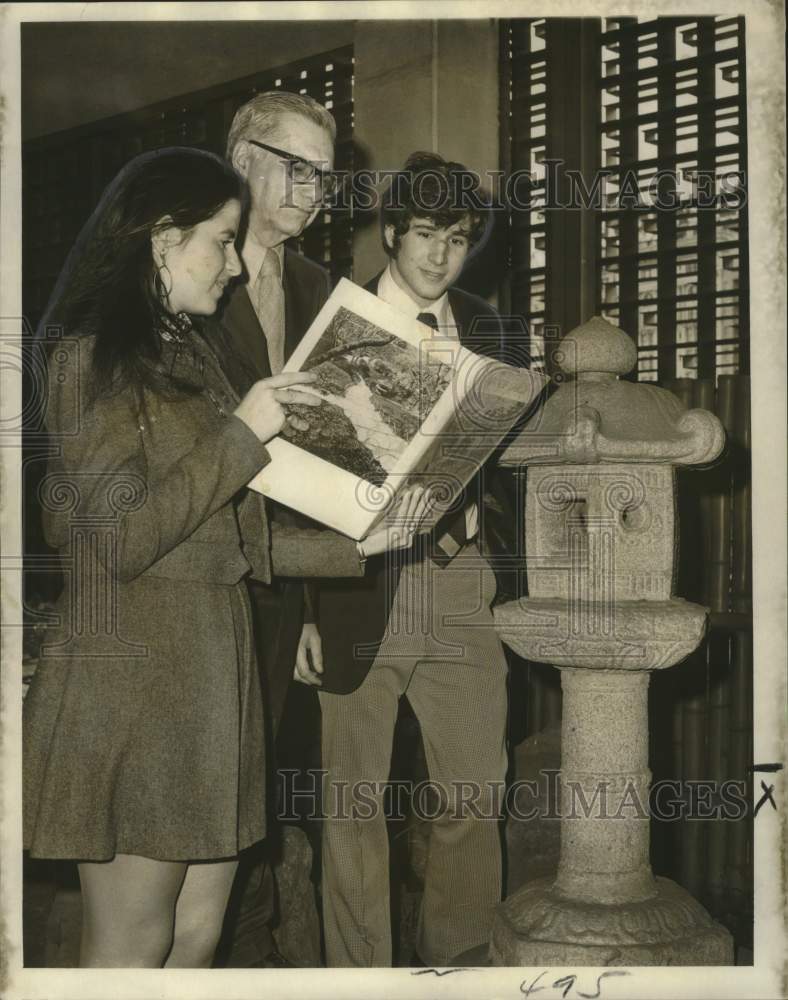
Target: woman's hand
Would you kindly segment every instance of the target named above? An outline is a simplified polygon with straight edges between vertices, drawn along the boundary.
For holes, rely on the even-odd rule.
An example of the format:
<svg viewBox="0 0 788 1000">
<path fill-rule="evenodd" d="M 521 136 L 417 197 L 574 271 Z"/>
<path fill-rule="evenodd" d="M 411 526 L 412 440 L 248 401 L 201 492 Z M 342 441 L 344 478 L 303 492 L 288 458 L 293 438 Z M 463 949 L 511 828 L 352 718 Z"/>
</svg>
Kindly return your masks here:
<svg viewBox="0 0 788 1000">
<path fill-rule="evenodd" d="M 282 404 L 290 403 L 318 406 L 324 401 L 316 394 L 299 391 L 295 386 L 306 385 L 316 381 L 317 375 L 311 372 L 288 372 L 258 381 L 252 386 L 238 405 L 234 412 L 255 434 L 262 443 L 266 443 L 278 434 L 284 425 L 286 417 Z"/>
<path fill-rule="evenodd" d="M 433 507 L 433 498 L 430 489 L 424 490 L 421 486 L 404 491 L 392 515 L 388 517 L 389 523 L 358 543 L 360 555 L 364 558 L 393 549 L 409 549 L 423 521 Z"/>
</svg>

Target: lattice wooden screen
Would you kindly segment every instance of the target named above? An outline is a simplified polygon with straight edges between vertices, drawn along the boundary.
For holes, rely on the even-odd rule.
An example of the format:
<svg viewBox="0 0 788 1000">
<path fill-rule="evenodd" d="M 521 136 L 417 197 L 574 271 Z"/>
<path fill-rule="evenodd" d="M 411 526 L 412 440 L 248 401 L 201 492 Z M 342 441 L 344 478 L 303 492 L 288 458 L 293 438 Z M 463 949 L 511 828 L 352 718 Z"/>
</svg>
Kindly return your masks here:
<svg viewBox="0 0 788 1000">
<path fill-rule="evenodd" d="M 615 172 L 600 222 L 601 276 L 600 312 L 637 336 L 639 352 L 638 378 L 661 381 L 679 377 L 705 378 L 748 371 L 747 227 L 744 178 L 746 173 L 746 104 L 743 18 L 708 17 L 646 20 L 628 18 L 605 20 L 602 35 L 601 122 L 602 166 Z M 623 208 L 627 187 L 647 207 Z"/>
<path fill-rule="evenodd" d="M 596 310 L 638 339 L 638 379 L 662 381 L 677 377 L 710 378 L 749 371 L 749 310 L 747 277 L 746 138 L 744 18 L 710 17 L 704 18 L 610 19 L 603 21 L 592 54 L 598 67 L 597 121 L 579 123 L 598 132 L 599 150 L 586 175 L 586 187 L 599 181 L 600 201 L 594 207 L 598 229 L 596 259 L 589 264 L 598 291 Z M 508 172 L 531 172 L 530 208 L 515 207 L 510 214 L 510 295 L 512 310 L 523 315 L 530 325 L 534 354 L 542 355 L 544 323 L 556 322 L 550 311 L 564 275 L 579 274 L 585 265 L 576 246 L 577 261 L 567 261 L 567 246 L 552 246 L 545 212 L 568 211 L 553 204 L 544 165 L 561 158 L 551 139 L 566 133 L 567 124 L 550 119 L 573 105 L 564 94 L 559 101 L 547 86 L 560 86 L 571 52 L 558 44 L 561 29 L 542 19 L 517 19 L 505 23 L 502 38 L 506 80 L 502 89 L 503 159 Z"/>
<path fill-rule="evenodd" d="M 518 19 L 507 22 L 502 29 L 503 67 L 507 77 L 502 86 L 502 123 L 504 131 L 501 166 L 511 175 L 518 171 L 528 171 L 532 178 L 530 189 L 524 184 L 518 184 L 516 192 L 524 207 L 511 210 L 509 214 L 509 296 L 511 313 L 524 316 L 530 335 L 529 351 L 534 364 L 542 364 L 544 360 L 543 328 L 545 320 L 546 245 L 544 160 L 546 156 L 546 65 L 545 22 L 540 19 Z"/>
</svg>

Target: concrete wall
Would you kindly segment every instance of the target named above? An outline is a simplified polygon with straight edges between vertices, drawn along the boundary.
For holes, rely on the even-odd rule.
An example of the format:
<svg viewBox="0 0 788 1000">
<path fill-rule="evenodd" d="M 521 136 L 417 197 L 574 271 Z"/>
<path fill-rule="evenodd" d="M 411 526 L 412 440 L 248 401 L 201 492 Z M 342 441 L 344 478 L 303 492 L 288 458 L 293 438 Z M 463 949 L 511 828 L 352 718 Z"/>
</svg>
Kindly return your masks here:
<svg viewBox="0 0 788 1000">
<path fill-rule="evenodd" d="M 23 140 L 146 106 L 168 98 L 242 77 L 353 42 L 354 21 L 91 22 L 27 23 L 21 28 Z"/>
<path fill-rule="evenodd" d="M 499 166 L 498 71 L 498 23 L 487 18 L 474 21 L 431 21 L 357 22 L 355 36 L 355 138 L 361 164 L 375 170 L 398 169 L 410 152 L 420 149 L 437 152 L 482 173 Z M 356 280 L 363 283 L 384 265 L 386 258 L 380 246 L 379 232 L 374 219 L 360 218 L 356 227 L 354 250 Z"/>
</svg>

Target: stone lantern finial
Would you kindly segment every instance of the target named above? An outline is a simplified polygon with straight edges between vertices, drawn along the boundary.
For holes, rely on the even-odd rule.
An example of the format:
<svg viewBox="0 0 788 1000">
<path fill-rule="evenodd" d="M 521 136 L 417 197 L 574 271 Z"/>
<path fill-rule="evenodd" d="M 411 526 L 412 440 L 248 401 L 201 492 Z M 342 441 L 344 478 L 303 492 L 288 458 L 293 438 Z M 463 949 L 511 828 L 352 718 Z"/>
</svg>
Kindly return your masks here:
<svg viewBox="0 0 788 1000">
<path fill-rule="evenodd" d="M 637 350 L 633 341 L 620 329 L 599 316 L 595 316 L 568 333 L 564 340 L 572 349 L 560 352 L 556 360 L 564 373 L 577 376 L 579 381 L 600 376 L 608 380 L 616 376 L 626 375 L 634 368 L 637 361 Z"/>
<path fill-rule="evenodd" d="M 499 460 L 505 466 L 615 462 L 690 466 L 712 462 L 724 448 L 725 433 L 717 417 L 702 409 L 689 410 L 670 392 L 651 383 L 625 381 L 619 377 L 631 371 L 637 361 L 637 349 L 632 339 L 623 331 L 597 315 L 564 336 L 555 358 L 566 378 L 508 446 Z"/>
</svg>

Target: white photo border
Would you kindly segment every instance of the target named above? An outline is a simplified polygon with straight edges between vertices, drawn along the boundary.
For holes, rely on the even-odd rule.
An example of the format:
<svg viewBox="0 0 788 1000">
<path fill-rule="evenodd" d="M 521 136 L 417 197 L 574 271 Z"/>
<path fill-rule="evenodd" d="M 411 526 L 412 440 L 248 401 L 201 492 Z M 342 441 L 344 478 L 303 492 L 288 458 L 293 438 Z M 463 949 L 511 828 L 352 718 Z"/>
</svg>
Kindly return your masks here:
<svg viewBox="0 0 788 1000">
<path fill-rule="evenodd" d="M 20 24 L 33 22 L 170 20 L 175 21 L 242 20 L 426 20 L 565 16 L 744 15 L 746 20 L 749 180 L 754 595 L 754 761 L 786 763 L 786 425 L 785 100 L 784 10 L 778 0 L 696 0 L 689 10 L 683 0 L 635 0 L 534 3 L 517 0 L 422 2 L 328 3 L 36 3 L 2 5 L 1 33 L 0 286 L 1 371 L 0 418 L 2 477 L 0 571 L 2 586 L 2 678 L 0 728 L 2 757 L 0 965 L 0 994 L 10 1000 L 97 1000 L 154 997 L 198 1000 L 276 998 L 372 996 L 518 998 L 542 969 L 461 969 L 449 974 L 420 969 L 364 970 L 123 970 L 25 969 L 22 965 L 21 710 L 22 619 L 21 566 L 22 551 L 21 446 L 11 429 L 21 412 L 21 91 Z M 755 918 L 753 967 L 630 968 L 630 975 L 604 980 L 605 998 L 769 998 L 786 996 L 786 781 L 784 769 L 767 776 L 777 808 L 761 808 L 755 820 Z M 557 969 L 555 978 L 575 972 L 584 991 L 593 994 L 602 969 Z"/>
</svg>

